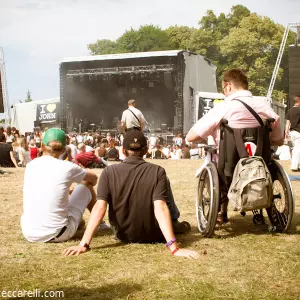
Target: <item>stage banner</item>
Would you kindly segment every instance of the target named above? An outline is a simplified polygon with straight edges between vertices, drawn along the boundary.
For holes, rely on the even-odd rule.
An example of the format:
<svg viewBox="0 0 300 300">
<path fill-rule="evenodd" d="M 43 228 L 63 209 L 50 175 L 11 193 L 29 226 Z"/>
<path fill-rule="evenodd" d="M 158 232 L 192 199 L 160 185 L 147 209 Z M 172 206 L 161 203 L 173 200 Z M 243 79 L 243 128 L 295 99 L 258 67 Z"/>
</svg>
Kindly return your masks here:
<svg viewBox="0 0 300 300">
<path fill-rule="evenodd" d="M 199 119 L 206 114 L 215 106 L 225 101 L 221 99 L 208 99 L 200 97 L 199 98 L 198 116 L 198 120 Z"/>
<path fill-rule="evenodd" d="M 36 121 L 42 123 L 53 123 L 58 122 L 59 118 L 59 103 L 53 103 L 49 104 L 45 104 L 37 105 L 37 112 Z"/>
</svg>

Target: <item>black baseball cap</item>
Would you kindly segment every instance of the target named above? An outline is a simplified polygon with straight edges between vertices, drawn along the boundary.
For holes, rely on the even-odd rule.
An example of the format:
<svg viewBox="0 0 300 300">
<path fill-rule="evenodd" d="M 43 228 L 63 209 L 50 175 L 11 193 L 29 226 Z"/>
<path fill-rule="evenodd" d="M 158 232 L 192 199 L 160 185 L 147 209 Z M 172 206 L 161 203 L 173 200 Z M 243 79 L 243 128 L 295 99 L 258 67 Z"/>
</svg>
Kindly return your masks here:
<svg viewBox="0 0 300 300">
<path fill-rule="evenodd" d="M 123 148 L 126 150 L 138 150 L 147 147 L 147 142 L 146 138 L 142 132 L 138 130 L 131 130 L 126 133 L 123 142 Z M 134 144 L 135 145 L 134 147 L 130 146 Z"/>
</svg>

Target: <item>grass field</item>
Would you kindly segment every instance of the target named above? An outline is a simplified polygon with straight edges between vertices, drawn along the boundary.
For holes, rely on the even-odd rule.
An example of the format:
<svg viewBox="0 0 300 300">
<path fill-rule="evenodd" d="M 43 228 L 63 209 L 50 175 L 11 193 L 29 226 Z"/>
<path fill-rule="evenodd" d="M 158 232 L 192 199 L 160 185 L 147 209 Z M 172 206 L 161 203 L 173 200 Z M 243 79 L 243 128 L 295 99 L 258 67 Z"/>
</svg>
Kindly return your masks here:
<svg viewBox="0 0 300 300">
<path fill-rule="evenodd" d="M 11 175 L 0 176 L 0 291 L 37 290 L 44 291 L 63 291 L 65 299 L 216 299 L 300 299 L 300 209 L 299 200 L 300 182 L 293 182 L 294 191 L 296 196 L 296 210 L 291 230 L 288 234 L 271 234 L 264 228 L 257 228 L 252 222 L 252 217 L 250 213 L 244 218 L 230 211 L 231 223 L 216 231 L 215 238 L 203 239 L 196 228 L 195 201 L 196 180 L 194 174 L 200 163 L 192 160 L 180 161 L 154 161 L 165 168 L 170 179 L 176 201 L 181 212 L 181 220 L 186 220 L 192 224 L 192 230 L 190 234 L 178 236 L 181 246 L 196 250 L 201 254 L 199 260 L 190 260 L 172 257 L 163 244 L 145 245 L 132 244 L 124 245 L 114 240 L 111 231 L 99 232 L 92 242 L 92 251 L 76 257 L 63 257 L 62 252 L 65 247 L 78 243 L 84 231 L 78 232 L 78 237 L 65 244 L 33 244 L 24 240 L 20 227 L 20 218 L 22 211 L 22 190 L 24 169 L 13 170 Z M 90 216 L 86 211 L 85 220 Z M 286 171 L 289 165 L 284 164 Z M 60 299 L 56 295 L 53 299 Z M 94 171 L 99 175 L 99 170 Z"/>
</svg>

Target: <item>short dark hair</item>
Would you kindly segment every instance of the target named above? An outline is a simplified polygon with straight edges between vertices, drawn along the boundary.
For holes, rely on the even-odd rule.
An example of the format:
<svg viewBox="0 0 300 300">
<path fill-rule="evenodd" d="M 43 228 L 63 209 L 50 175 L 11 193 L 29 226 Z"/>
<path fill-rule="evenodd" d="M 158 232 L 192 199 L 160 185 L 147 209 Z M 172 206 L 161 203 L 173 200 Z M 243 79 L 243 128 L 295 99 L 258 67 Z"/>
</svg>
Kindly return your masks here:
<svg viewBox="0 0 300 300">
<path fill-rule="evenodd" d="M 223 81 L 226 82 L 231 82 L 234 86 L 245 89 L 246 91 L 248 88 L 248 80 L 246 75 L 242 70 L 238 69 L 233 69 L 226 71 L 223 76 Z"/>
<path fill-rule="evenodd" d="M 4 134 L 0 134 L 0 142 L 5 142 L 6 140 L 6 138 Z"/>
<path fill-rule="evenodd" d="M 295 102 L 299 102 L 300 97 L 300 95 L 296 95 L 294 98 L 294 100 Z M 298 97 L 299 99 L 297 99 Z"/>
</svg>

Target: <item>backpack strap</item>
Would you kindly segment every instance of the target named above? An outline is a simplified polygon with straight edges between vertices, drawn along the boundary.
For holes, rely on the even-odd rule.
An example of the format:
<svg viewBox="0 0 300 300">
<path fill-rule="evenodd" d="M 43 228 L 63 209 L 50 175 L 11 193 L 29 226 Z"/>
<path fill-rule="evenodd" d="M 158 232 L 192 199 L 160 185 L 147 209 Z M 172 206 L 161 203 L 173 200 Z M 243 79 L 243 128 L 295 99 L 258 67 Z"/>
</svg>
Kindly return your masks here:
<svg viewBox="0 0 300 300">
<path fill-rule="evenodd" d="M 251 114 L 255 117 L 262 127 L 264 126 L 263 120 L 261 118 L 249 105 L 242 101 L 238 99 L 232 99 L 241 103 L 248 109 Z"/>
<path fill-rule="evenodd" d="M 132 110 L 128 109 L 134 116 L 138 121 L 141 126 L 141 123 L 139 119 Z"/>
</svg>

